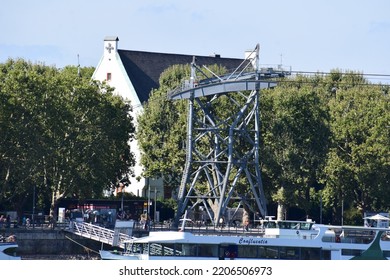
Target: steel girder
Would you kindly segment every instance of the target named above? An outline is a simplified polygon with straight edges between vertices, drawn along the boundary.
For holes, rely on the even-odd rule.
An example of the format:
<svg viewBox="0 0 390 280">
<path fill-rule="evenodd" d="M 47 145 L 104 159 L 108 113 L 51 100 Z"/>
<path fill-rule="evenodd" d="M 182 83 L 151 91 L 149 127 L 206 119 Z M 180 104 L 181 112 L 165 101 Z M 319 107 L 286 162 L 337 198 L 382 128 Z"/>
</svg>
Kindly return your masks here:
<svg viewBox="0 0 390 280">
<path fill-rule="evenodd" d="M 227 223 L 229 218 L 225 210 L 235 205 L 245 205 L 260 216 L 267 216 L 266 200 L 263 189 L 260 167 L 260 115 L 259 102 L 261 89 L 273 87 L 277 83 L 267 81 L 259 68 L 258 60 L 259 56 L 259 44 L 255 49 L 233 73 L 220 77 L 211 72 L 212 77 L 202 81 L 197 79 L 197 73 L 209 69 L 205 66 L 201 68 L 197 66 L 194 59 L 191 65 L 191 79 L 178 89 L 168 94 L 169 99 L 189 99 L 188 115 L 186 157 L 186 161 L 178 195 L 178 209 L 175 219 L 175 224 L 178 225 L 179 220 L 186 210 L 200 208 L 207 214 L 209 220 L 215 225 L 219 224 L 221 218 Z M 229 105 L 230 112 L 218 112 L 219 101 Z M 273 73 L 279 77 L 282 73 Z"/>
</svg>

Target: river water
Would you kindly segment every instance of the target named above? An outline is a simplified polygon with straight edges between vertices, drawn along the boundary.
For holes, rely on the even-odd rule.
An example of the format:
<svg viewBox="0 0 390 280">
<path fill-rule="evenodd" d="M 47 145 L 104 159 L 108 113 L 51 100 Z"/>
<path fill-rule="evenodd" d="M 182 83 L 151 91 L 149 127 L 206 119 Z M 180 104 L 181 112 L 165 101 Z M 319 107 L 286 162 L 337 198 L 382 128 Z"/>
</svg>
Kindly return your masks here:
<svg viewBox="0 0 390 280">
<path fill-rule="evenodd" d="M 100 260 L 100 256 L 97 254 L 88 254 L 90 255 L 84 254 L 79 254 L 75 255 L 21 255 L 21 259 L 24 260 Z"/>
</svg>

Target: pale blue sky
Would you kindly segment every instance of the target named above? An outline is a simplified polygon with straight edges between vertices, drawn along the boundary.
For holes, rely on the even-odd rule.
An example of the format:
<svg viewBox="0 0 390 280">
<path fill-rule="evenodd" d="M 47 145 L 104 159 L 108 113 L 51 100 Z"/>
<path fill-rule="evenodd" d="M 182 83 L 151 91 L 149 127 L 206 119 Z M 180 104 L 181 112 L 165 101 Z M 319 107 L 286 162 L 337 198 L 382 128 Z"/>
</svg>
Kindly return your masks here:
<svg viewBox="0 0 390 280">
<path fill-rule="evenodd" d="M 258 42 L 261 46 L 260 56 L 262 64 L 279 64 L 282 57 L 282 63 L 296 71 L 322 71 L 327 72 L 332 69 L 351 70 L 369 73 L 390 74 L 390 1 L 386 0 L 325 0 L 321 1 L 307 0 L 281 0 L 277 1 L 249 0 L 232 1 L 222 0 L 154 0 L 13 0 L 2 2 L 0 13 L 0 24 L 3 28 L 0 38 L 0 62 L 5 62 L 9 58 L 21 57 L 25 59 L 59 67 L 67 65 L 77 65 L 77 57 L 79 53 L 81 66 L 97 66 L 103 51 L 103 40 L 105 36 L 119 36 L 119 49 L 202 55 L 217 53 L 224 57 L 242 58 L 245 50 L 253 49 Z"/>
</svg>

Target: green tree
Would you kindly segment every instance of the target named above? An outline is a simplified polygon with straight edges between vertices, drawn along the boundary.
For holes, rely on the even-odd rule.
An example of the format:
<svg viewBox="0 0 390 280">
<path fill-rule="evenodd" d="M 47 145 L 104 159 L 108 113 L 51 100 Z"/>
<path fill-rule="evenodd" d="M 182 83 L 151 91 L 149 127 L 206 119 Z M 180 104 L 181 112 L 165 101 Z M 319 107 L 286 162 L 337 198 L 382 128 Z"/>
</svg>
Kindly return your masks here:
<svg viewBox="0 0 390 280">
<path fill-rule="evenodd" d="M 324 160 L 326 156 L 329 138 L 328 117 L 326 103 L 323 97 L 323 89 L 314 87 L 310 78 L 298 77 L 288 81 L 281 82 L 279 86 L 272 90 L 264 91 L 261 102 L 262 114 L 262 154 L 263 174 L 268 185 L 269 196 L 279 205 L 281 215 L 286 206 L 296 205 L 303 209 L 307 212 L 310 208 L 320 177 L 320 172 L 324 164 Z"/>
<path fill-rule="evenodd" d="M 336 88 L 334 96 L 330 101 L 332 141 L 331 148 L 328 155 L 325 171 L 326 177 L 325 201 L 327 206 L 332 208 L 334 214 L 340 213 L 342 200 L 345 208 L 349 207 L 360 210 L 361 215 L 366 211 L 388 211 L 390 196 L 388 190 L 390 179 L 390 122 L 389 95 L 384 91 L 382 86 L 376 86 L 363 81 L 352 87 L 347 74 Z"/>
<path fill-rule="evenodd" d="M 0 86 L 1 102 L 0 115 L 1 143 L 0 161 L 1 171 L 0 175 L 1 199 L 19 203 L 34 190 L 43 195 L 51 194 L 51 215 L 55 215 L 54 210 L 59 197 L 75 197 L 82 198 L 101 196 L 103 190 L 109 188 L 131 172 L 130 168 L 135 163 L 128 144 L 133 136 L 134 128 L 130 114 L 131 107 L 119 97 L 112 94 L 112 89 L 103 84 L 90 80 L 91 69 L 81 69 L 84 75 L 79 76 L 77 67 L 67 67 L 61 70 L 40 64 L 34 64 L 21 60 L 10 60 L 0 66 Z"/>
<path fill-rule="evenodd" d="M 138 117 L 137 138 L 141 151 L 141 163 L 145 167 L 144 176 L 157 178 L 160 177 L 164 179 L 164 186 L 172 190 L 180 179 L 185 160 L 186 123 L 187 119 L 186 114 L 187 100 L 172 101 L 167 98 L 167 93 L 177 87 L 184 79 L 188 79 L 190 71 L 189 65 L 174 65 L 166 70 L 162 73 L 159 81 L 160 85 L 159 89 L 153 91 L 148 101 L 144 106 L 143 110 L 143 114 Z"/>
</svg>

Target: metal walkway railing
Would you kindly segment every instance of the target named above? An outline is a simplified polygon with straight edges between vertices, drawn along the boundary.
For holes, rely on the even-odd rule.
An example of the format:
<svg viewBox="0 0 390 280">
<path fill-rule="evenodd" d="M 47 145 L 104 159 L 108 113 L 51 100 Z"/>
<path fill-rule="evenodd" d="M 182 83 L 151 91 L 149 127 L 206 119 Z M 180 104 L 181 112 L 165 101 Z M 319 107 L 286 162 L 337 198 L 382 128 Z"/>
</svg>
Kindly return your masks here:
<svg viewBox="0 0 390 280">
<path fill-rule="evenodd" d="M 69 226 L 65 230 L 74 234 L 87 238 L 114 246 L 124 248 L 124 241 L 134 238 L 131 235 L 132 228 L 127 228 L 127 232 L 126 234 L 119 231 L 123 228 L 116 228 L 113 230 L 102 227 L 89 223 L 74 221 L 70 221 Z"/>
</svg>

